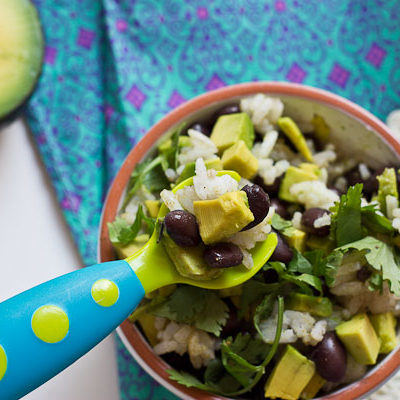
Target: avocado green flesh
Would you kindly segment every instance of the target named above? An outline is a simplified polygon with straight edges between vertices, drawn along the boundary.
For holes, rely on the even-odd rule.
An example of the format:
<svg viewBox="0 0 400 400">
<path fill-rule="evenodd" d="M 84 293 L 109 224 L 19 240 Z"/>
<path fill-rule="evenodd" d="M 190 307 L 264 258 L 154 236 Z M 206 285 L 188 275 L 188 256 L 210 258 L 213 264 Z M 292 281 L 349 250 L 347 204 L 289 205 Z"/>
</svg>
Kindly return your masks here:
<svg viewBox="0 0 400 400">
<path fill-rule="evenodd" d="M 32 3 L 28 0 L 0 0 L 0 119 L 6 116 L 23 103 L 32 91 L 40 74 L 43 56 L 43 49 L 44 43 L 39 18 L 37 12 Z"/>
<path fill-rule="evenodd" d="M 206 280 L 213 279 L 222 274 L 222 270 L 208 267 L 208 266 L 203 259 L 204 246 L 201 245 L 193 247 L 183 247 L 176 244 L 168 235 L 164 235 L 162 241 L 165 249 L 180 275 L 197 280 Z"/>
</svg>

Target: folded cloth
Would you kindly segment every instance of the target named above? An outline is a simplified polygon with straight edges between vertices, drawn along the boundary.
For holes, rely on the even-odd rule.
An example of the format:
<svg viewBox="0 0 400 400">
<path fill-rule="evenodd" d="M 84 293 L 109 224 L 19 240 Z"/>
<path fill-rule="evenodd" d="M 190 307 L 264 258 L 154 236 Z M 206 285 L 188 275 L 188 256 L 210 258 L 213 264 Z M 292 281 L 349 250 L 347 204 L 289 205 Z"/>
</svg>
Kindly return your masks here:
<svg viewBox="0 0 400 400">
<path fill-rule="evenodd" d="M 368 0 L 362 1 L 340 0 L 269 0 L 206 1 L 202 0 L 60 0 L 54 1 L 34 0 L 39 10 L 46 39 L 45 62 L 41 79 L 27 110 L 29 123 L 55 188 L 60 203 L 84 261 L 88 264 L 96 262 L 96 249 L 99 219 L 106 190 L 127 153 L 151 126 L 171 109 L 200 93 L 234 83 L 256 80 L 285 80 L 324 88 L 351 99 L 383 118 L 393 109 L 400 106 L 400 17 L 398 0 Z M 174 397 L 149 378 L 119 344 L 121 399 L 167 399 Z"/>
</svg>

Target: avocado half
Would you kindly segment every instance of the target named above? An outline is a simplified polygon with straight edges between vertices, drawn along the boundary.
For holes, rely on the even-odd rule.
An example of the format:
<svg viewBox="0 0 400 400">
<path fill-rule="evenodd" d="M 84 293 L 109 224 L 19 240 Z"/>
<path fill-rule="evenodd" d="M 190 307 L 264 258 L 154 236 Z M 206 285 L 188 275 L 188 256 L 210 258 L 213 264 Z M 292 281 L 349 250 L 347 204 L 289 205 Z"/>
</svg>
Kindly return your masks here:
<svg viewBox="0 0 400 400">
<path fill-rule="evenodd" d="M 44 41 L 38 13 L 34 6 L 30 0 L 0 0 L 0 123 L 8 122 L 17 116 L 22 107 L 30 96 L 40 75 L 43 60 L 44 48 Z"/>
</svg>

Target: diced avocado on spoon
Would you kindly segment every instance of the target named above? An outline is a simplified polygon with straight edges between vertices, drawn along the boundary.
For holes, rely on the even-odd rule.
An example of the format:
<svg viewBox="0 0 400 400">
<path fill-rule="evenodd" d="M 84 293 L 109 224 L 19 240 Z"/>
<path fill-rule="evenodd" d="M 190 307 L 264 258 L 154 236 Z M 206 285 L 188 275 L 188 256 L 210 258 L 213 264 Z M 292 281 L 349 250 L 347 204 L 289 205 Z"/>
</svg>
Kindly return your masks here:
<svg viewBox="0 0 400 400">
<path fill-rule="evenodd" d="M 0 121 L 10 120 L 29 97 L 33 90 L 40 74 L 43 56 L 44 41 L 38 15 L 34 6 L 30 0 L 0 0 Z"/>
<path fill-rule="evenodd" d="M 83 355 L 103 339 L 125 320 L 138 305 L 146 293 L 173 283 L 183 283 L 211 289 L 221 289 L 236 286 L 249 279 L 262 268 L 273 252 L 277 244 L 276 234 L 269 234 L 265 242 L 259 242 L 251 251 L 254 263 L 253 269 L 249 270 L 242 265 L 223 269 L 219 276 L 210 280 L 198 280 L 180 275 L 161 243 L 157 244 L 158 234 L 156 229 L 149 241 L 136 253 L 126 259 L 98 264 L 75 271 L 42 284 L 0 303 L 0 399 L 20 398 L 57 374 Z M 233 171 L 219 171 L 217 175 L 228 174 L 238 181 L 241 177 Z M 175 187 L 174 191 L 193 183 L 192 177 Z M 161 205 L 158 217 L 163 217 L 167 212 L 165 205 Z"/>
</svg>

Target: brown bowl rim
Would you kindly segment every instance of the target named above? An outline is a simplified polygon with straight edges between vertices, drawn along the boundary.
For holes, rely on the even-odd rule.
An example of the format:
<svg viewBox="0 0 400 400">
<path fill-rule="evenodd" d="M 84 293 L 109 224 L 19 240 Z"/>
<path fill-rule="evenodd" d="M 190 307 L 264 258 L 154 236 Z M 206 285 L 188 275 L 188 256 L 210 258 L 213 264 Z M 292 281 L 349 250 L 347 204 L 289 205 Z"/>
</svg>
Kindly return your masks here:
<svg viewBox="0 0 400 400">
<path fill-rule="evenodd" d="M 169 113 L 153 126 L 129 153 L 113 181 L 107 195 L 103 209 L 100 226 L 98 257 L 100 262 L 115 260 L 115 255 L 108 237 L 107 223 L 114 220 L 122 194 L 134 167 L 151 148 L 160 137 L 172 127 L 197 110 L 215 103 L 232 98 L 249 95 L 261 92 L 276 95 L 287 95 L 317 101 L 333 107 L 361 121 L 381 136 L 399 156 L 400 154 L 400 143 L 391 134 L 385 124 L 366 110 L 352 102 L 344 98 L 324 90 L 308 86 L 284 82 L 249 82 L 226 87 L 203 94 L 188 101 Z M 126 320 L 121 325 L 117 330 L 124 343 L 134 357 L 149 374 L 175 394 L 183 398 L 206 400 L 220 400 L 225 398 L 193 388 L 187 388 L 169 379 L 166 371 L 169 367 L 161 358 L 154 353 L 138 329 Z M 327 395 L 323 399 L 336 400 L 347 400 L 359 398 L 364 396 L 382 384 L 395 373 L 400 366 L 400 349 L 398 348 L 362 379 L 334 393 Z"/>
</svg>

